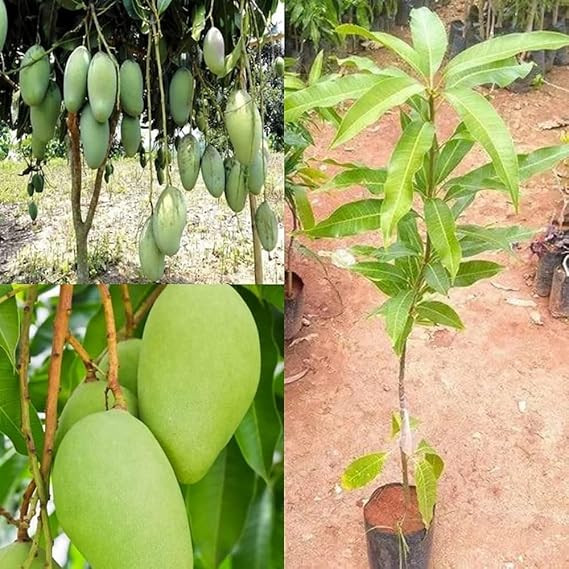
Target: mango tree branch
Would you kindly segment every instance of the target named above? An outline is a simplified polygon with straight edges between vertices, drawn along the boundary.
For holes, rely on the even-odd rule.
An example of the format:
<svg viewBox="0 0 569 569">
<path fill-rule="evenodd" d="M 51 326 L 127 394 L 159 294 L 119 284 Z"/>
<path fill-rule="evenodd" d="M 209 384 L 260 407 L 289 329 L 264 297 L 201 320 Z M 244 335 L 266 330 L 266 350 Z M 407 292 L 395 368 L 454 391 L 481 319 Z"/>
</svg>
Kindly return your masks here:
<svg viewBox="0 0 569 569">
<path fill-rule="evenodd" d="M 5 508 L 0 507 L 0 517 L 1 517 L 5 518 L 8 524 L 13 525 L 17 527 L 19 527 L 19 521 L 15 518 L 13 516 L 9 511 L 4 509 Z"/>
<path fill-rule="evenodd" d="M 14 288 L 10 291 L 1 296 L 0 297 L 0 304 L 12 298 L 21 292 L 25 291 L 28 287 L 28 285 Z"/>
<path fill-rule="evenodd" d="M 36 491 L 36 484 L 33 478 L 28 485 L 24 493 L 20 510 L 20 515 L 18 535 L 18 541 L 25 541 L 28 535 L 29 523 L 35 514 L 37 504 L 38 494 Z M 32 497 L 36 498 L 35 499 L 32 504 Z"/>
<path fill-rule="evenodd" d="M 123 301 L 123 305 L 125 313 L 126 325 L 125 323 L 126 329 L 125 333 L 128 339 L 133 336 L 134 330 L 134 318 L 133 309 L 129 289 L 127 284 L 121 284 L 120 286 L 121 296 Z"/>
<path fill-rule="evenodd" d="M 108 389 L 113 393 L 115 401 L 115 407 L 124 410 L 128 409 L 118 379 L 118 369 L 119 365 L 118 360 L 117 337 L 114 314 L 112 303 L 112 298 L 108 286 L 104 284 L 99 284 L 98 287 L 100 292 L 107 332 L 108 359 L 109 361 L 108 375 L 107 379 L 108 383 Z"/>
<path fill-rule="evenodd" d="M 100 370 L 79 340 L 75 337 L 74 337 L 69 330 L 66 337 L 66 341 L 72 348 L 77 354 L 85 366 L 87 371 L 85 382 L 90 382 L 96 380 L 96 372 Z"/>
</svg>

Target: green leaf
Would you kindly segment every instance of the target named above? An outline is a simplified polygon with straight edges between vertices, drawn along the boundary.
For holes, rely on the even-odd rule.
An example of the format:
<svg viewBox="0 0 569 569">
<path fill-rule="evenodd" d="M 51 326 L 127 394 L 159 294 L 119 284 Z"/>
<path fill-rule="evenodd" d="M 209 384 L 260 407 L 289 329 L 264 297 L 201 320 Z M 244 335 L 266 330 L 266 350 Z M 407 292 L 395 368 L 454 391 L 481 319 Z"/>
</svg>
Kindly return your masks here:
<svg viewBox="0 0 569 569">
<path fill-rule="evenodd" d="M 452 137 L 444 144 L 437 158 L 436 164 L 435 175 L 436 184 L 443 182 L 457 166 L 461 163 L 463 159 L 473 147 L 474 141 L 470 139 L 466 139 L 461 135 L 465 129 L 464 123 L 460 123 Z"/>
<path fill-rule="evenodd" d="M 462 52 L 449 62 L 445 70 L 445 74 L 447 81 L 471 68 L 486 65 L 496 61 L 504 60 L 523 52 L 546 50 L 557 50 L 569 44 L 569 36 L 557 32 L 537 31 L 536 32 L 518 33 L 497 37 L 475 45 Z"/>
<path fill-rule="evenodd" d="M 312 238 L 316 238 L 329 237 L 334 238 L 355 235 L 380 228 L 380 216 L 382 200 L 376 199 L 366 199 L 345 204 L 336 209 L 328 218 L 318 223 L 311 228 L 304 231 L 304 234 Z"/>
<path fill-rule="evenodd" d="M 498 274 L 504 267 L 495 262 L 480 260 L 462 262 L 452 286 L 459 287 L 467 287 L 480 280 L 490 278 Z"/>
<path fill-rule="evenodd" d="M 343 35 L 347 35 L 351 34 L 363 37 L 373 42 L 381 44 L 391 51 L 392 51 L 402 59 L 416 71 L 419 75 L 423 75 L 421 64 L 421 58 L 415 49 L 401 39 L 389 34 L 381 32 L 372 32 L 360 26 L 352 24 L 343 24 L 336 27 L 336 33 Z"/>
<path fill-rule="evenodd" d="M 375 74 L 383 74 L 386 72 L 381 68 L 372 60 L 368 57 L 352 55 L 345 58 L 338 58 L 332 55 L 330 59 L 336 60 L 336 64 L 341 67 L 354 68 L 361 72 L 365 72 L 366 71 Z M 397 74 L 398 70 L 392 70 L 393 74 Z"/>
<path fill-rule="evenodd" d="M 417 305 L 417 314 L 420 319 L 425 319 L 435 324 L 451 327 L 461 330 L 465 327 L 464 326 L 458 314 L 449 306 L 442 302 L 436 301 L 425 301 Z"/>
<path fill-rule="evenodd" d="M 402 340 L 405 340 L 408 335 L 408 323 L 413 302 L 414 294 L 414 290 L 404 290 L 394 297 L 389 299 L 383 306 L 383 311 L 386 321 L 386 329 L 389 336 L 392 341 L 392 344 L 397 353 L 400 353 L 400 346 L 402 349 Z"/>
<path fill-rule="evenodd" d="M 417 221 L 417 216 L 415 212 L 412 211 L 408 213 L 399 221 L 397 229 L 398 235 L 398 242 L 397 242 L 387 249 L 387 251 L 391 251 L 399 244 L 404 245 L 408 253 L 403 255 L 399 255 L 400 257 L 407 256 L 411 254 L 422 255 L 424 247 L 423 242 L 418 230 Z"/>
<path fill-rule="evenodd" d="M 357 99 L 381 82 L 385 81 L 386 77 L 367 74 L 353 74 L 326 81 L 322 81 L 306 88 L 289 94 L 285 98 L 285 122 L 295 122 L 305 113 L 313 109 L 321 107 L 332 107 L 346 100 Z"/>
<path fill-rule="evenodd" d="M 384 188 L 385 197 L 381 215 L 381 225 L 384 241 L 387 245 L 391 242 L 399 221 L 410 211 L 413 200 L 413 179 L 415 174 L 422 166 L 424 156 L 432 146 L 434 134 L 434 128 L 432 123 L 415 121 L 411 123 L 406 127 L 393 152 L 388 166 L 387 177 Z"/>
<path fill-rule="evenodd" d="M 414 286 L 416 283 L 421 271 L 421 261 L 417 255 L 413 254 L 414 255 L 402 257 L 395 260 L 395 264 L 399 269 L 403 271 L 407 278 L 410 285 Z"/>
<path fill-rule="evenodd" d="M 410 25 L 414 48 L 420 57 L 420 65 L 423 75 L 427 77 L 432 81 L 442 62 L 448 46 L 448 40 L 446 31 L 444 25 L 438 15 L 426 7 L 411 10 L 411 16 Z"/>
<path fill-rule="evenodd" d="M 9 498 L 17 485 L 21 483 L 21 479 L 27 471 L 28 462 L 26 457 L 21 455 L 10 449 L 3 454 L 0 461 L 0 504 L 7 505 Z"/>
<path fill-rule="evenodd" d="M 412 96 L 424 91 L 425 87 L 413 79 L 407 77 L 389 77 L 382 80 L 358 98 L 346 113 L 331 145 L 334 148 L 348 141 L 366 128 L 377 121 L 390 109 L 404 103 Z"/>
<path fill-rule="evenodd" d="M 519 204 L 519 171 L 518 162 L 513 141 L 505 123 L 489 102 L 481 95 L 474 91 L 463 89 L 453 89 L 445 91 L 445 96 L 458 112 L 472 136 L 482 145 L 493 161 L 497 174 L 508 190 L 515 208 L 517 209 Z"/>
<path fill-rule="evenodd" d="M 449 276 L 446 270 L 440 262 L 436 261 L 431 261 L 427 266 L 425 270 L 425 279 L 428 285 L 435 291 L 446 296 L 452 284 Z"/>
<path fill-rule="evenodd" d="M 366 187 L 372 194 L 377 195 L 382 193 L 387 175 L 387 170 L 383 168 L 378 169 L 365 167 L 357 167 L 344 170 L 336 175 L 328 181 L 325 185 L 320 188 L 321 191 L 326 191 L 332 189 L 336 189 L 350 188 L 358 185 Z"/>
<path fill-rule="evenodd" d="M 197 483 L 186 487 L 185 492 L 186 505 L 191 525 L 195 556 L 205 569 L 216 569 L 233 549 L 239 540 L 246 522 L 248 511 L 255 492 L 255 475 L 245 461 L 235 441 L 232 439 L 216 460 L 204 478 Z"/>
<path fill-rule="evenodd" d="M 400 433 L 401 429 L 401 417 L 399 411 L 393 411 L 391 417 L 391 431 L 390 436 L 392 440 Z M 420 422 L 416 417 L 409 417 L 409 422 L 411 430 L 416 430 L 420 424 Z"/>
<path fill-rule="evenodd" d="M 202 33 L 205 28 L 206 20 L 206 6 L 202 4 L 197 6 L 194 16 L 192 24 L 192 37 L 194 41 L 198 42 Z"/>
<path fill-rule="evenodd" d="M 158 0 L 157 5 L 159 15 L 163 14 L 171 4 L 172 0 Z"/>
<path fill-rule="evenodd" d="M 282 432 L 282 427 L 276 406 L 273 389 L 273 382 L 274 374 L 279 358 L 279 350 L 273 338 L 273 317 L 271 307 L 257 298 L 248 291 L 239 289 L 241 295 L 247 303 L 255 319 L 261 343 L 261 378 L 254 401 L 234 434 L 245 459 L 251 468 L 267 482 L 270 477 L 275 449 Z"/>
<path fill-rule="evenodd" d="M 458 270 L 461 258 L 461 249 L 456 235 L 455 222 L 452 213 L 446 204 L 438 198 L 425 200 L 425 219 L 427 227 L 427 231 L 435 250 L 438 254 L 442 264 L 449 272 L 453 279 Z"/>
<path fill-rule="evenodd" d="M 255 498 L 250 508 L 244 532 L 235 552 L 232 557 L 231 569 L 267 569 L 270 565 L 273 529 L 275 521 L 274 516 L 274 496 L 270 487 L 260 483 L 257 488 Z"/>
<path fill-rule="evenodd" d="M 471 68 L 460 74 L 454 75 L 451 80 L 447 81 L 447 88 L 470 88 L 481 85 L 490 84 L 495 84 L 502 88 L 506 87 L 516 80 L 525 78 L 530 72 L 534 66 L 534 62 L 525 62 L 519 63 L 515 57 L 500 61 L 496 61 L 480 67 Z"/>
<path fill-rule="evenodd" d="M 415 466 L 415 479 L 417 496 L 419 508 L 424 523 L 427 529 L 433 518 L 437 497 L 437 480 L 434 473 L 433 467 L 429 461 L 424 459 L 417 462 Z"/>
<path fill-rule="evenodd" d="M 308 77 L 308 85 L 313 85 L 319 81 L 321 77 L 322 73 L 324 53 L 324 50 L 321 50 L 317 55 L 314 60 L 311 66 Z"/>
<path fill-rule="evenodd" d="M 485 251 L 493 251 L 500 250 L 511 252 L 511 248 L 513 244 L 531 239 L 535 234 L 535 230 L 517 226 L 503 227 L 489 227 L 489 228 L 472 225 L 458 225 L 457 231 L 464 257 L 472 256 Z"/>
<path fill-rule="evenodd" d="M 395 296 L 402 290 L 408 286 L 407 278 L 404 272 L 395 265 L 383 262 L 377 262 L 372 261 L 368 262 L 361 262 L 350 266 L 350 270 L 364 276 L 373 282 L 384 292 L 390 296 Z"/>
<path fill-rule="evenodd" d="M 16 364 L 16 349 L 19 338 L 19 316 L 17 306 L 16 298 L 13 297 L 1 303 L 0 304 L 0 348 L 5 351 L 14 368 Z M 10 293 L 13 289 L 11 285 L 0 285 L 0 296 Z"/>
<path fill-rule="evenodd" d="M 433 473 L 438 481 L 444 471 L 444 461 L 437 452 L 426 440 L 422 439 L 417 446 L 415 455 L 423 454 L 425 459 L 430 463 L 433 468 Z"/>
<path fill-rule="evenodd" d="M 315 222 L 314 215 L 310 202 L 308 198 L 306 189 L 300 186 L 295 185 L 293 188 L 294 199 L 296 207 L 296 213 L 300 220 L 301 225 L 303 229 L 309 229 L 313 227 Z"/>
<path fill-rule="evenodd" d="M 363 456 L 354 461 L 347 467 L 342 476 L 341 481 L 341 486 L 347 490 L 352 490 L 363 487 L 380 475 L 385 463 L 388 453 L 374 453 Z"/>
<path fill-rule="evenodd" d="M 231 53 L 225 57 L 225 63 L 224 76 L 226 76 L 236 67 L 240 60 L 243 52 L 242 48 L 243 42 L 243 37 L 240 38 Z"/>
</svg>

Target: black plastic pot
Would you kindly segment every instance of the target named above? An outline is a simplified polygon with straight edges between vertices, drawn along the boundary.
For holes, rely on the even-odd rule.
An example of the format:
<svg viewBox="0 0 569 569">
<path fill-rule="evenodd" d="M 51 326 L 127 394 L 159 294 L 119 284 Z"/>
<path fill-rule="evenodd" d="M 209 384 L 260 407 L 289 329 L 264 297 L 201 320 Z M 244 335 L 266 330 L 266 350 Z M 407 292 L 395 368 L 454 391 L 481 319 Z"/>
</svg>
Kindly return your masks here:
<svg viewBox="0 0 569 569">
<path fill-rule="evenodd" d="M 379 501 L 384 491 L 398 487 L 403 492 L 402 484 L 388 484 L 377 488 L 364 508 L 364 517 L 366 532 L 368 559 L 370 569 L 429 569 L 431 559 L 433 536 L 434 518 L 428 530 L 424 529 L 402 534 L 391 528 L 374 526 L 370 521 L 370 508 L 373 507 L 373 503 Z M 405 548 L 402 542 L 403 538 L 406 544 Z"/>
<path fill-rule="evenodd" d="M 556 50 L 548 50 L 544 51 L 544 66 L 546 73 L 550 72 L 553 68 L 556 55 Z"/>
<path fill-rule="evenodd" d="M 465 26 L 464 22 L 461 20 L 455 20 L 450 23 L 449 38 L 450 49 L 449 54 L 450 58 L 454 57 L 463 51 L 466 47 L 466 39 L 464 34 Z"/>
<path fill-rule="evenodd" d="M 285 275 L 285 339 L 291 339 L 295 337 L 302 328 L 302 321 L 304 313 L 304 284 L 302 278 L 295 272 L 290 273 L 286 270 Z M 288 285 L 292 280 L 292 286 Z"/>
<path fill-rule="evenodd" d="M 549 306 L 551 314 L 556 318 L 569 318 L 569 277 L 567 273 L 567 267 L 560 265 L 555 270 L 553 276 L 550 296 L 549 301 Z"/>
<path fill-rule="evenodd" d="M 535 290 L 538 295 L 542 297 L 548 297 L 551 292 L 554 273 L 563 260 L 563 255 L 557 252 L 547 251 L 540 256 L 536 273 L 535 282 Z"/>
<path fill-rule="evenodd" d="M 410 18 L 410 12 L 413 7 L 412 0 L 399 0 L 395 23 L 399 26 L 407 26 L 409 22 Z"/>
<path fill-rule="evenodd" d="M 569 65 L 569 47 L 563 47 L 555 52 L 554 64 L 558 66 L 565 66 Z M 565 20 L 561 20 L 556 24 L 551 27 L 555 31 L 566 34 L 568 30 L 567 23 Z"/>
</svg>

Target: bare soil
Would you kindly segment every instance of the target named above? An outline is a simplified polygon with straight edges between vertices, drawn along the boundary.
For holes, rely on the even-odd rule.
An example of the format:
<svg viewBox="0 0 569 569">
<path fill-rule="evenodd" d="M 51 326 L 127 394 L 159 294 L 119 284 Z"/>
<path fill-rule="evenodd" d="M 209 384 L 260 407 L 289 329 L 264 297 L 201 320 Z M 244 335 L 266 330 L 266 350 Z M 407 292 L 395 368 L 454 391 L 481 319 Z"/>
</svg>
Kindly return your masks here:
<svg viewBox="0 0 569 569">
<path fill-rule="evenodd" d="M 70 196 L 70 170 L 65 160 L 53 160 L 46 167 L 46 189 L 36 199 L 39 211 L 38 219 L 33 223 L 28 214 L 27 177 L 18 176 L 26 164 L 8 161 L 0 162 L 0 282 L 59 282 L 76 280 L 74 242 Z M 163 282 L 230 283 L 254 283 L 254 267 L 250 212 L 248 203 L 241 214 L 235 215 L 227 205 L 224 197 L 217 201 L 208 192 L 200 177 L 196 186 L 191 192 L 184 192 L 188 208 L 188 224 L 184 232 L 180 251 L 173 257 L 167 258 Z M 144 282 L 138 258 L 138 239 L 143 223 L 150 213 L 149 197 L 150 191 L 148 167 L 143 170 L 136 159 L 114 160 L 115 171 L 108 185 L 104 183 L 89 240 L 89 261 L 91 277 L 104 282 Z M 279 238 L 277 248 L 270 253 L 263 251 L 264 280 L 267 284 L 284 282 L 283 173 L 283 155 L 272 154 L 265 194 L 279 222 Z M 84 187 L 91 188 L 92 171 L 84 170 Z M 154 204 L 161 189 L 154 179 Z M 89 191 L 84 197 L 84 211 L 88 208 Z M 181 188 L 176 170 L 173 182 Z"/>
<path fill-rule="evenodd" d="M 433 565 L 435 569 L 560 569 L 569 568 L 569 330 L 567 322 L 550 317 L 547 299 L 536 297 L 531 286 L 536 263 L 527 243 L 522 243 L 518 255 L 494 255 L 506 267 L 503 274 L 469 288 L 451 291 L 450 302 L 464 318 L 465 332 L 422 328 L 412 334 L 408 351 L 408 392 L 412 414 L 421 420 L 419 434 L 436 447 L 446 462 L 438 499 Z M 286 558 L 289 569 L 367 569 L 362 505 L 376 487 L 387 482 L 401 482 L 396 452 L 381 478 L 367 488 L 348 493 L 338 485 L 343 470 L 357 455 L 394 448 L 389 440 L 389 415 L 397 405 L 397 363 L 380 318 L 367 317 L 384 300 L 369 281 L 329 264 L 326 275 L 319 264 L 295 252 L 292 267 L 304 278 L 306 298 L 306 325 L 286 349 L 286 377 L 300 379 L 286 386 Z M 522 96 L 499 90 L 492 94 L 493 102 L 511 129 L 519 152 L 559 143 L 562 129 L 544 130 L 540 123 L 569 117 L 567 93 L 547 85 Z M 482 193 L 464 218 L 464 222 L 514 224 L 544 228 L 561 209 L 566 195 L 562 167 L 532 180 L 524 186 L 520 213 L 516 215 L 504 196 L 489 192 Z M 361 161 L 373 166 L 385 166 L 399 132 L 398 113 L 393 113 L 336 152 L 328 149 L 333 133 L 329 127 L 316 127 L 314 157 Z M 343 203 L 368 195 L 362 187 L 318 196 L 312 200 L 317 218 L 322 219 Z M 324 255 L 347 246 L 346 241 L 330 240 L 304 243 Z M 547 80 L 569 90 L 569 69 L 555 68 Z M 450 135 L 458 119 L 441 108 L 439 130 Z M 488 160 L 480 151 L 460 167 L 464 171 Z M 370 235 L 349 242 L 377 243 L 378 237 Z M 375 54 L 380 61 L 385 57 L 381 50 Z"/>
</svg>

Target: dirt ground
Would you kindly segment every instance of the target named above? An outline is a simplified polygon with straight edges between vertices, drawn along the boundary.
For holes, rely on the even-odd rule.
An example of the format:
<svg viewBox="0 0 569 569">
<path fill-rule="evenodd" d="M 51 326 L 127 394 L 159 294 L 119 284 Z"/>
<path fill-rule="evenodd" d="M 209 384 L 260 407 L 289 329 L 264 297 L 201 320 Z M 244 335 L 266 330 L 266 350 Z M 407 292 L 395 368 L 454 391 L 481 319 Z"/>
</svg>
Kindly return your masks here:
<svg viewBox="0 0 569 569">
<path fill-rule="evenodd" d="M 46 188 L 38 200 L 39 216 L 33 224 L 28 215 L 27 178 L 19 176 L 25 164 L 6 161 L 0 163 L 0 282 L 57 282 L 75 280 L 74 259 L 74 242 L 70 198 L 70 177 L 67 162 L 55 159 L 46 166 Z M 163 282 L 209 282 L 254 283 L 254 266 L 249 205 L 238 216 L 232 212 L 223 198 L 216 200 L 208 192 L 200 177 L 196 186 L 191 192 L 184 192 L 188 207 L 188 224 L 184 232 L 180 251 L 173 257 L 167 258 Z M 150 212 L 148 167 L 143 171 L 135 159 L 115 160 L 115 172 L 108 185 L 104 184 L 89 239 L 89 259 L 92 278 L 106 282 L 145 282 L 140 270 L 138 255 L 138 237 L 142 224 Z M 283 155 L 272 154 L 267 181 L 267 198 L 279 222 L 279 241 L 276 249 L 271 253 L 263 252 L 264 279 L 267 284 L 284 282 L 283 175 Z M 173 183 L 182 188 L 175 170 Z M 84 179 L 91 180 L 93 173 L 86 170 Z M 155 201 L 160 188 L 154 180 Z M 85 197 L 84 212 L 88 203 Z"/>
<path fill-rule="evenodd" d="M 411 413 L 422 421 L 419 434 L 435 446 L 446 461 L 446 472 L 441 479 L 435 529 L 433 569 L 569 569 L 569 393 L 568 324 L 550 316 L 546 299 L 535 298 L 531 285 L 536 260 L 523 242 L 518 255 L 495 255 L 507 268 L 497 277 L 451 292 L 450 302 L 461 315 L 466 328 L 463 332 L 422 328 L 412 334 L 409 347 L 408 388 Z M 359 454 L 388 449 L 389 415 L 397 405 L 396 362 L 381 319 L 366 316 L 384 300 L 370 281 L 329 265 L 327 278 L 318 263 L 296 253 L 292 266 L 305 279 L 307 324 L 286 350 L 286 377 L 305 376 L 286 387 L 286 565 L 291 569 L 367 569 L 362 505 L 374 488 L 382 483 L 401 480 L 396 459 L 391 460 L 382 478 L 363 489 L 348 494 L 338 484 L 344 467 Z M 521 95 L 497 90 L 492 101 L 507 121 L 520 152 L 558 143 L 563 130 L 542 130 L 542 121 L 569 118 L 567 93 L 546 85 L 542 89 Z M 543 229 L 564 202 L 557 178 L 550 172 L 524 185 L 521 211 L 517 216 L 502 195 L 482 193 L 463 220 L 477 223 L 520 224 Z M 392 113 L 342 149 L 330 152 L 331 129 L 322 127 L 316 133 L 315 156 L 360 161 L 373 166 L 385 166 L 399 131 L 398 114 Z M 325 217 L 344 202 L 368 195 L 365 189 L 319 195 L 313 201 L 317 220 Z M 346 248 L 346 241 L 325 240 L 306 244 L 320 252 Z M 569 90 L 569 69 L 555 68 L 547 80 Z M 455 115 L 443 114 L 437 127 L 448 136 L 457 122 Z M 480 151 L 460 168 L 464 171 L 487 160 Z M 519 299 L 536 302 L 533 308 L 508 303 Z M 374 243 L 373 235 L 350 241 Z"/>
</svg>

